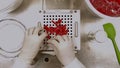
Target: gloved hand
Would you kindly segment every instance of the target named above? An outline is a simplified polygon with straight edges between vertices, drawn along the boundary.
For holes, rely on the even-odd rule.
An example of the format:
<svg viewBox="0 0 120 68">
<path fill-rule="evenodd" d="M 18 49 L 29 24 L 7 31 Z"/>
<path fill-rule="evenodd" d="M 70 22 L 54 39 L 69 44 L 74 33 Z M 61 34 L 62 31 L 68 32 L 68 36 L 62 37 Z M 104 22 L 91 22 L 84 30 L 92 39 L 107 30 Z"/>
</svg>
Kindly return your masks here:
<svg viewBox="0 0 120 68">
<path fill-rule="evenodd" d="M 38 26 L 38 27 L 31 28 L 27 30 L 25 36 L 23 44 L 23 48 L 18 58 L 24 60 L 26 63 L 31 64 L 32 62 L 32 61 L 37 54 L 39 50 L 42 45 L 41 44 L 46 36 L 47 36 L 47 33 L 43 31 L 42 27 Z"/>
<path fill-rule="evenodd" d="M 57 57 L 61 63 L 65 66 L 71 63 L 75 58 L 74 47 L 72 39 L 70 38 L 66 35 L 62 36 L 57 36 L 53 39 L 48 40 L 48 45 L 53 48 Z"/>
</svg>

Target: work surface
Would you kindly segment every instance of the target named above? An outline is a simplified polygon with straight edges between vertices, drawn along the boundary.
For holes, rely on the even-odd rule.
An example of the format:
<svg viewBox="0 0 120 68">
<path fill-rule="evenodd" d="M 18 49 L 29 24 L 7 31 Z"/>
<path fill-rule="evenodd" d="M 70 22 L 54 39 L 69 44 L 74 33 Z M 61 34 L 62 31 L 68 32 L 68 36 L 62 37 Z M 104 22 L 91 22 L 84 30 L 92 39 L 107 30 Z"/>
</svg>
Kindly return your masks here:
<svg viewBox="0 0 120 68">
<path fill-rule="evenodd" d="M 80 9 L 81 11 L 81 26 L 81 49 L 76 55 L 83 64 L 88 68 L 120 68 L 117 62 L 117 61 L 113 47 L 111 41 L 104 36 L 105 40 L 102 39 L 102 43 L 99 43 L 96 41 L 95 40 L 91 41 L 87 38 L 89 32 L 95 32 L 99 30 L 103 30 L 102 27 L 102 23 L 113 22 L 112 20 L 106 20 L 98 18 L 90 14 L 92 13 L 88 12 L 84 6 L 83 0 L 76 0 L 75 3 L 75 9 Z M 23 4 L 15 11 L 6 16 L 1 17 L 1 19 L 6 18 L 13 18 L 21 21 L 27 28 L 31 27 L 36 26 L 37 22 L 40 22 L 39 15 L 40 17 L 39 10 L 42 9 L 42 4 L 41 0 L 24 0 Z M 45 55 L 40 55 L 38 56 L 39 60 L 36 65 L 36 68 L 61 68 L 61 64 L 60 63 L 55 56 Z M 55 9 L 60 8 L 58 9 L 65 8 L 70 9 L 71 5 L 70 0 L 62 0 L 60 1 L 62 2 L 57 2 L 54 0 L 46 0 L 47 5 L 47 9 Z M 118 31 L 119 36 L 118 34 L 117 37 L 117 43 L 120 44 L 118 41 L 120 40 L 119 38 L 120 38 L 119 34 L 120 30 L 116 30 Z M 117 20 L 117 24 L 118 24 L 117 26 L 116 24 L 115 22 L 116 28 L 119 29 L 118 27 L 120 26 L 119 20 Z M 49 62 L 47 62 L 43 61 L 47 58 L 49 58 Z M 101 42 L 101 38 L 97 38 L 100 39 Z M 6 61 L 5 63 L 7 63 Z M 120 45 L 119 46 L 120 48 Z"/>
</svg>

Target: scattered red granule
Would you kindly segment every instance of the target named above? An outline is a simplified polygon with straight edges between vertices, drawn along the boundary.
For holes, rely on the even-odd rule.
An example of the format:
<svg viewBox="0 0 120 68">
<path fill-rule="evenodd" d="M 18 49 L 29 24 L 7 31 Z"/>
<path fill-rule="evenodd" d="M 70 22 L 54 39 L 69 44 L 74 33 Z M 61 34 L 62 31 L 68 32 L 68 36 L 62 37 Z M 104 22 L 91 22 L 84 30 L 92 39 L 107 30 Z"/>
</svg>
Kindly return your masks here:
<svg viewBox="0 0 120 68">
<path fill-rule="evenodd" d="M 60 18 L 59 20 L 55 22 L 55 21 L 52 20 L 52 23 L 56 25 L 54 27 L 46 25 L 44 25 L 44 29 L 46 30 L 48 34 L 47 38 L 50 39 L 52 37 L 50 36 L 51 34 L 55 35 L 53 34 L 58 35 L 62 35 L 60 36 L 65 35 L 67 35 L 68 31 L 66 24 L 64 25 L 62 24 L 62 20 Z"/>
<path fill-rule="evenodd" d="M 96 9 L 97 10 L 102 13 L 109 16 L 116 17 L 120 16 L 120 0 L 90 0 L 91 3 Z"/>
</svg>

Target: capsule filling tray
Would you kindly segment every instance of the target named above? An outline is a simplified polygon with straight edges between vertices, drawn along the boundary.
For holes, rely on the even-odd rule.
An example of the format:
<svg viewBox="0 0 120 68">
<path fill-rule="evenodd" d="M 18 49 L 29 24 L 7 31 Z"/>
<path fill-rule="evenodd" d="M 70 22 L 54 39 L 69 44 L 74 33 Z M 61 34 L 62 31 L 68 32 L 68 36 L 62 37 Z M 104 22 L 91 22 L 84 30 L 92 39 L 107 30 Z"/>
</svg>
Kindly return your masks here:
<svg viewBox="0 0 120 68">
<path fill-rule="evenodd" d="M 41 10 L 39 11 L 40 15 L 39 14 L 40 18 L 40 21 L 42 26 L 44 27 L 44 25 L 53 26 L 53 27 L 56 26 L 52 23 L 52 19 L 54 21 L 58 21 L 58 19 L 62 19 L 62 24 L 66 24 L 68 29 L 68 36 L 69 36 L 73 39 L 75 50 L 80 50 L 80 43 L 81 45 L 80 38 L 80 10 Z M 47 51 L 50 50 L 54 50 L 51 48 L 47 48 L 47 47 L 46 44 L 47 43 L 43 43 L 44 46 L 45 44 L 46 47 L 45 47 L 41 49 Z M 55 34 L 50 35 L 53 37 L 54 35 Z"/>
</svg>

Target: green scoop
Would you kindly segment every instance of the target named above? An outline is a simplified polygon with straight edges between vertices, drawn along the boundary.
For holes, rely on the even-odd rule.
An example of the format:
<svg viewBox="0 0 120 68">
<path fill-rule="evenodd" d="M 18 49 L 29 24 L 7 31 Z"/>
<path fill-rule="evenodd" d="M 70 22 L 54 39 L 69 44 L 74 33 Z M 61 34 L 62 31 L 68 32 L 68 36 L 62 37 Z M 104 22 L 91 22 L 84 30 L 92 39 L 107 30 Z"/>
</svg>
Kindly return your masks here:
<svg viewBox="0 0 120 68">
<path fill-rule="evenodd" d="M 116 34 L 116 32 L 114 26 L 110 23 L 105 24 L 103 26 L 104 30 L 107 34 L 107 38 L 108 36 L 109 40 L 110 38 L 113 44 L 116 55 L 119 65 L 120 65 L 120 52 L 115 40 Z"/>
</svg>

